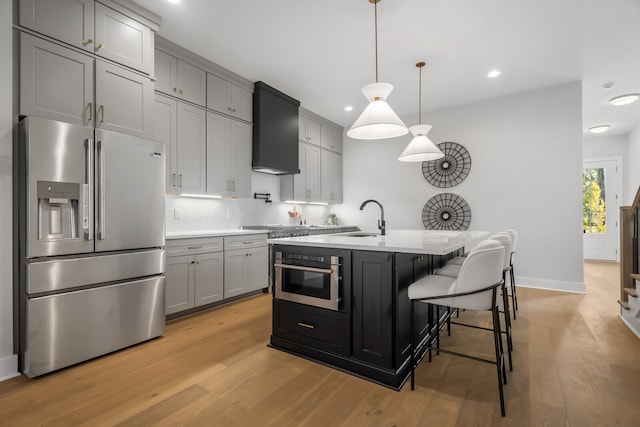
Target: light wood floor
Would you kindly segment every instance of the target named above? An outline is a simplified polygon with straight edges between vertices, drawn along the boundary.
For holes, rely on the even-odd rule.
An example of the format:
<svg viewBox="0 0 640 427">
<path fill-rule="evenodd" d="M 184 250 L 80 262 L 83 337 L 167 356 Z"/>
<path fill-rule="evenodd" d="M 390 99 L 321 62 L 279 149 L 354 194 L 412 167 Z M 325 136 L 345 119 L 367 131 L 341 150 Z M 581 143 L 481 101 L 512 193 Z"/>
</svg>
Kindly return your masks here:
<svg viewBox="0 0 640 427">
<path fill-rule="evenodd" d="M 406 385 L 400 393 L 267 347 L 270 333 L 270 296 L 264 295 L 169 324 L 164 337 L 34 380 L 19 377 L 0 383 L 0 426 L 144 426 L 148 425 L 239 426 L 546 426 L 640 426 L 640 340 L 627 329 L 618 316 L 618 264 L 589 262 L 584 265 L 588 295 L 581 295 L 520 288 L 518 319 L 513 322 L 515 367 L 505 388 L 507 418 L 500 417 L 494 366 L 442 354 L 418 366 L 415 392 Z M 452 337 L 443 338 L 442 346 L 491 355 L 492 345 L 490 333 L 454 326 Z M 489 318 L 465 313 L 461 317 L 485 323 Z"/>
</svg>

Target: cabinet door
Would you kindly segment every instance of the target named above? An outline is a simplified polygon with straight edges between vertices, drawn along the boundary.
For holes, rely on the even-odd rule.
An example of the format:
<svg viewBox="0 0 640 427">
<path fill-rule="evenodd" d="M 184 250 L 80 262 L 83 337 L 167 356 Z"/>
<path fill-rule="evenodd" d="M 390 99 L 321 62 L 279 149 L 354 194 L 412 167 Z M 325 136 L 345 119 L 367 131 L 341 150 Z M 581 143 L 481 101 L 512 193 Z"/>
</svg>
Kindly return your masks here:
<svg viewBox="0 0 640 427">
<path fill-rule="evenodd" d="M 307 199 L 306 182 L 306 149 L 308 145 L 303 143 L 299 143 L 299 154 L 298 152 L 299 159 L 298 163 L 300 171 L 300 174 L 288 175 L 281 178 L 283 180 L 292 180 L 293 184 L 293 190 L 292 199 L 296 201 L 304 201 Z"/>
<path fill-rule="evenodd" d="M 166 183 L 168 192 L 177 192 L 177 104 L 175 100 L 162 95 L 156 94 L 155 99 L 154 121 L 153 134 L 152 139 L 165 143 L 166 167 Z"/>
<path fill-rule="evenodd" d="M 230 126 L 230 119 L 214 113 L 207 112 L 207 136 L 206 140 L 207 150 L 206 154 L 207 158 L 206 169 L 207 167 L 207 181 L 206 190 L 207 194 L 214 195 L 228 195 L 231 191 L 231 180 L 228 173 L 229 143 L 231 127 Z"/>
<path fill-rule="evenodd" d="M 153 83 L 150 79 L 117 66 L 98 60 L 96 64 L 96 128 L 114 131 L 146 138 L 150 138 L 153 133 L 154 92 Z"/>
<path fill-rule="evenodd" d="M 71 45 L 75 47 L 93 52 L 94 46 L 94 0 L 19 0 L 19 23 L 23 26 Z"/>
<path fill-rule="evenodd" d="M 303 115 L 299 115 L 299 139 L 305 142 L 319 146 L 321 143 L 321 127 L 320 123 Z"/>
<path fill-rule="evenodd" d="M 231 131 L 230 147 L 228 151 L 230 155 L 229 163 L 230 167 L 230 173 L 232 184 L 232 195 L 235 197 L 251 197 L 252 153 L 252 129 L 251 125 L 229 119 Z"/>
<path fill-rule="evenodd" d="M 208 108 L 224 114 L 231 115 L 233 111 L 231 100 L 232 95 L 231 91 L 232 84 L 212 74 L 207 73 L 207 106 Z"/>
<path fill-rule="evenodd" d="M 155 75 L 156 79 L 155 86 L 155 90 L 158 91 L 175 96 L 175 92 L 177 91 L 176 84 L 177 64 L 178 60 L 174 57 L 160 50 L 156 50 L 154 59 L 155 67 Z"/>
<path fill-rule="evenodd" d="M 94 68 L 95 60 L 80 53 L 32 36 L 25 33 L 20 33 L 20 114 L 29 115 L 34 115 L 84 126 L 93 126 L 94 106 L 93 102 Z"/>
<path fill-rule="evenodd" d="M 262 247 L 254 248 L 250 250 L 247 259 L 246 272 L 247 270 L 247 291 L 253 291 L 269 287 L 268 286 L 268 249 L 266 245 Z"/>
<path fill-rule="evenodd" d="M 195 261 L 193 256 L 183 256 L 179 257 L 166 257 L 166 314 L 171 314 L 195 307 L 195 298 L 194 294 L 195 286 Z"/>
<path fill-rule="evenodd" d="M 95 52 L 99 55 L 150 75 L 154 72 L 154 40 L 152 30 L 139 22 L 101 4 L 96 2 L 95 7 Z"/>
<path fill-rule="evenodd" d="M 247 250 L 233 250 L 224 252 L 225 259 L 224 270 L 224 298 L 230 298 L 248 292 L 247 287 L 247 272 L 245 268 L 247 255 Z"/>
<path fill-rule="evenodd" d="M 224 256 L 224 252 L 218 252 L 196 255 L 195 268 L 195 305 L 198 306 L 222 300 L 223 296 L 223 286 Z"/>
<path fill-rule="evenodd" d="M 177 79 L 176 88 L 177 92 L 175 95 L 185 100 L 204 106 L 206 99 L 206 72 L 182 60 L 177 60 Z"/>
<path fill-rule="evenodd" d="M 253 95 L 251 91 L 236 85 L 231 85 L 231 91 L 232 107 L 234 111 L 232 115 L 237 118 L 251 123 L 253 120 L 253 112 L 252 108 L 253 100 Z"/>
<path fill-rule="evenodd" d="M 330 203 L 342 203 L 342 155 L 334 152 L 322 149 L 321 152 L 321 200 Z"/>
<path fill-rule="evenodd" d="M 335 152 L 342 153 L 342 128 L 337 128 L 332 126 L 322 125 L 321 130 L 321 147 Z"/>
<path fill-rule="evenodd" d="M 305 151 L 305 173 L 306 195 L 306 200 L 311 201 L 320 201 L 320 148 L 313 146 L 307 145 Z"/>
<path fill-rule="evenodd" d="M 379 252 L 354 251 L 352 255 L 352 297 L 353 357 L 358 360 L 385 368 L 393 368 L 393 300 L 393 287 L 388 285 L 393 284 L 393 269 L 392 254 Z"/>
<path fill-rule="evenodd" d="M 178 188 L 181 193 L 200 194 L 205 194 L 206 190 L 206 115 L 205 110 L 178 101 L 177 106 L 177 168 L 178 176 L 177 178 Z"/>
</svg>

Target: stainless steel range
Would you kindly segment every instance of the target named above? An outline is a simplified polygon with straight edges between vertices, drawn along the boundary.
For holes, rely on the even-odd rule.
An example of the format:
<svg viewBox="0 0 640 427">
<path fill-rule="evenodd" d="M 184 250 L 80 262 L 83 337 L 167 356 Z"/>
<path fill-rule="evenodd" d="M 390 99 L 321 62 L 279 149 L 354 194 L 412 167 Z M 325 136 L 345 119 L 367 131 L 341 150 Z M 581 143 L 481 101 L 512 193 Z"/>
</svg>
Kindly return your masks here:
<svg viewBox="0 0 640 427">
<path fill-rule="evenodd" d="M 309 230 L 308 226 L 300 225 L 302 226 L 289 226 L 273 224 L 268 225 L 251 225 L 241 227 L 247 230 L 269 230 L 268 238 L 279 238 L 294 237 L 305 236 L 309 235 Z"/>
</svg>

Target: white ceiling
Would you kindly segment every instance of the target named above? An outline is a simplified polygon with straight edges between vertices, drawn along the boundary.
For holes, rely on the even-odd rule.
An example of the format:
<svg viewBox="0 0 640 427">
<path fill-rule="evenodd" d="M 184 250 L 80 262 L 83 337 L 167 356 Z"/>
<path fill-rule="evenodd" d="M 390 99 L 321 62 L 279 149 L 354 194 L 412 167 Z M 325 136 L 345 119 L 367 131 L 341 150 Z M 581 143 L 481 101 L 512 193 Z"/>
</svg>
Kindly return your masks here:
<svg viewBox="0 0 640 427">
<path fill-rule="evenodd" d="M 578 81 L 583 81 L 583 130 L 595 125 L 610 124 L 613 128 L 606 134 L 626 134 L 640 123 L 640 102 L 622 107 L 610 106 L 607 101 L 614 96 L 640 90 L 640 0 L 383 0 L 378 5 L 378 33 L 379 79 L 393 84 L 395 88 L 387 101 L 400 116 L 416 115 L 418 110 L 418 61 L 427 61 L 423 72 L 423 122 L 428 123 L 428 111 Z M 177 6 L 162 0 L 134 0 L 163 18 L 160 35 L 252 81 L 261 80 L 302 102 L 302 106 L 348 128 L 364 108 L 367 102 L 360 92 L 361 87 L 375 81 L 374 6 L 367 0 L 182 0 Z M 486 73 L 495 67 L 503 73 L 497 79 L 487 79 Z M 609 91 L 601 88 L 605 82 L 616 82 Z M 346 104 L 355 107 L 350 113 L 343 110 Z"/>
</svg>

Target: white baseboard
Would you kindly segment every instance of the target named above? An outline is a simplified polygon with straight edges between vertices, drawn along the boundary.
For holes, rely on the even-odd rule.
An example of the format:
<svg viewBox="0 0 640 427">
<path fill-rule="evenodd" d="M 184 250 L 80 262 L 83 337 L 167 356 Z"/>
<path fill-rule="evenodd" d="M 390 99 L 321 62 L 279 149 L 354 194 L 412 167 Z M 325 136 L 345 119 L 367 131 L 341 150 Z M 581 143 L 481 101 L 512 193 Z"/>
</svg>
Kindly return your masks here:
<svg viewBox="0 0 640 427">
<path fill-rule="evenodd" d="M 18 355 L 12 355 L 10 356 L 0 357 L 0 382 L 20 375 L 21 374 L 17 371 L 18 363 L 17 365 L 18 359 Z"/>
<path fill-rule="evenodd" d="M 586 287 L 584 282 L 573 282 L 545 279 L 517 276 L 515 282 L 517 287 L 524 287 L 549 290 L 576 293 L 586 293 Z"/>
<path fill-rule="evenodd" d="M 640 338 L 640 320 L 636 319 L 635 318 L 630 316 L 628 320 L 621 312 L 621 318 L 622 320 L 633 333 L 639 338 Z"/>
</svg>

